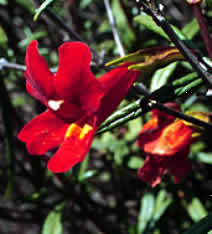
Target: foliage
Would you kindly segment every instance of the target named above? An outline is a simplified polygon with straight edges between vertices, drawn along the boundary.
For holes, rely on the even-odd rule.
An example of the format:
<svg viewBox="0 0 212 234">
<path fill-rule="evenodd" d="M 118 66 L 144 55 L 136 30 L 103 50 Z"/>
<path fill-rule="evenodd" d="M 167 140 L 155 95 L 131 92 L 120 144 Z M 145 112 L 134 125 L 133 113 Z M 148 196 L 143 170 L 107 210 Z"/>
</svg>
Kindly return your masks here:
<svg viewBox="0 0 212 234">
<path fill-rule="evenodd" d="M 26 93 L 24 76 L 26 47 L 33 40 L 39 40 L 39 51 L 46 59 L 53 72 L 57 71 L 58 59 L 57 49 L 63 42 L 82 40 L 90 46 L 93 55 L 91 66 L 92 72 L 98 77 L 111 69 L 103 65 L 119 57 L 120 51 L 103 1 L 95 0 L 48 0 L 44 1 L 34 0 L 0 0 L 0 112 L 1 116 L 0 127 L 0 177 L 1 181 L 0 190 L 1 200 L 0 211 L 0 233 L 56 233 L 83 233 L 132 234 L 162 233 L 170 234 L 184 233 L 207 234 L 211 229 L 212 190 L 210 173 L 212 161 L 211 130 L 204 128 L 201 140 L 192 145 L 189 159 L 192 166 L 191 173 L 176 185 L 168 174 L 164 176 L 161 184 L 152 189 L 137 177 L 137 169 L 143 166 L 146 155 L 135 143 L 141 127 L 150 119 L 148 104 L 148 97 L 163 104 L 168 101 L 175 101 L 180 104 L 183 112 L 191 111 L 212 112 L 211 97 L 206 95 L 209 85 L 188 61 L 173 61 L 169 64 L 159 68 L 155 66 L 140 80 L 150 96 L 136 93 L 136 85 L 131 89 L 126 98 L 120 105 L 118 111 L 111 115 L 99 129 L 86 159 L 66 173 L 54 174 L 45 167 L 52 153 L 41 156 L 29 155 L 24 144 L 17 139 L 17 135 L 24 125 L 38 114 L 45 110 L 44 106 Z M 115 22 L 116 32 L 126 54 L 133 54 L 139 50 L 156 46 L 174 46 L 168 35 L 147 13 L 140 9 L 138 1 L 112 0 L 110 3 Z M 204 41 L 201 36 L 200 27 L 192 12 L 193 7 L 180 0 L 167 1 L 159 0 L 164 6 L 163 13 L 176 34 L 186 45 L 190 47 L 211 74 L 211 59 Z M 205 12 L 204 19 L 211 35 L 212 5 L 210 0 L 201 2 Z"/>
</svg>

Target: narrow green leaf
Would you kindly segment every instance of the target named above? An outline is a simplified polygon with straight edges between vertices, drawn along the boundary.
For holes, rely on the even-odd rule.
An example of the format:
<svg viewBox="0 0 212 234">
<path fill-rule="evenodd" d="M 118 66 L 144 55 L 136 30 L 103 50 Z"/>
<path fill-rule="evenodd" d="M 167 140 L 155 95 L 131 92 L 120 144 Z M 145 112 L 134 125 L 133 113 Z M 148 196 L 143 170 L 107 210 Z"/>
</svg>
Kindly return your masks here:
<svg viewBox="0 0 212 234">
<path fill-rule="evenodd" d="M 211 68 L 212 68 L 212 60 L 211 59 L 207 57 L 204 57 L 202 58 L 205 63 Z"/>
<path fill-rule="evenodd" d="M 186 38 L 190 40 L 199 32 L 199 26 L 197 21 L 195 17 L 193 20 L 183 27 L 185 28 L 182 29 L 182 33 L 186 35 L 184 36 L 188 37 Z"/>
<path fill-rule="evenodd" d="M 33 18 L 34 21 L 37 21 L 38 18 L 47 7 L 52 3 L 53 3 L 54 0 L 45 0 L 40 6 L 40 7 L 35 10 L 35 14 Z"/>
<path fill-rule="evenodd" d="M 82 179 L 84 175 L 86 172 L 88 166 L 89 156 L 89 152 L 88 154 L 80 165 L 80 169 L 78 175 L 78 177 L 79 181 L 84 180 Z"/>
<path fill-rule="evenodd" d="M 2 27 L 0 25 L 0 47 L 6 48 L 8 40 L 7 35 Z"/>
<path fill-rule="evenodd" d="M 199 221 L 199 220 L 207 215 L 207 212 L 200 200 L 197 198 L 193 198 L 191 204 L 188 205 L 187 210 L 189 214 L 193 221 Z"/>
<path fill-rule="evenodd" d="M 82 8 L 86 8 L 90 3 L 91 5 L 92 0 L 82 0 L 80 3 L 80 7 Z"/>
<path fill-rule="evenodd" d="M 163 86 L 167 83 L 169 78 L 173 73 L 175 70 L 177 66 L 178 62 L 173 62 L 175 63 L 170 64 L 167 66 L 163 68 L 156 71 L 153 76 L 151 80 L 150 89 L 151 93 L 152 92 L 158 89 Z"/>
<path fill-rule="evenodd" d="M 155 200 L 153 194 L 152 194 L 148 192 L 146 193 L 145 193 L 141 201 L 141 206 L 138 219 L 138 224 L 137 228 L 138 234 L 139 234 L 143 233 L 145 229 L 146 229 L 152 218 L 153 213 L 154 209 Z"/>
<path fill-rule="evenodd" d="M 135 35 L 133 31 L 129 26 L 127 18 L 120 3 L 120 0 L 113 0 L 111 4 L 112 11 L 114 12 L 114 16 L 116 21 L 118 31 L 119 31 L 121 39 L 123 43 L 123 44 L 129 47 L 132 45 L 133 41 L 135 41 Z"/>
<path fill-rule="evenodd" d="M 165 32 L 164 32 L 162 28 L 157 25 L 152 18 L 152 17 L 144 13 L 143 13 L 139 15 L 134 18 L 135 21 L 143 25 L 148 29 L 154 32 L 168 40 L 169 40 L 169 38 Z"/>
<path fill-rule="evenodd" d="M 83 182 L 89 179 L 90 178 L 94 177 L 97 173 L 97 170 L 90 170 L 86 172 L 79 177 L 79 181 L 82 182 Z"/>
<path fill-rule="evenodd" d="M 139 118 L 137 119 L 136 119 L 132 121 L 131 120 L 128 124 L 128 130 L 124 137 L 127 141 L 131 141 L 136 139 L 140 130 L 141 130 L 142 126 L 141 119 Z"/>
<path fill-rule="evenodd" d="M 212 230 L 212 213 L 209 214 L 209 215 L 201 220 L 197 223 L 193 225 L 190 229 L 183 233 L 184 234 L 204 234 Z"/>
<path fill-rule="evenodd" d="M 42 230 L 42 234 L 62 234 L 63 232 L 63 226 L 61 221 L 62 213 L 64 205 L 64 203 L 57 205 L 55 209 L 49 213 L 44 223 Z"/>
<path fill-rule="evenodd" d="M 131 157 L 128 162 L 128 167 L 132 169 L 137 169 L 141 168 L 144 164 L 144 160 L 142 158 L 138 157 Z"/>
<path fill-rule="evenodd" d="M 31 32 L 30 28 L 25 28 L 24 31 L 26 35 L 26 38 L 22 40 L 18 43 L 18 46 L 21 48 L 26 48 L 31 41 L 33 40 L 37 40 L 44 37 L 45 35 L 46 37 L 46 33 L 45 31 Z"/>
<path fill-rule="evenodd" d="M 212 164 L 212 152 L 207 153 L 203 152 L 199 152 L 197 155 L 196 159 L 201 162 L 209 164 Z"/>
<path fill-rule="evenodd" d="M 31 13 L 33 14 L 34 10 L 35 10 L 34 5 L 32 1 L 33 0 L 26 0 L 28 1 L 24 0 L 16 0 L 17 4 L 18 3 L 26 9 Z"/>
<path fill-rule="evenodd" d="M 167 35 L 162 28 L 155 23 L 151 16 L 147 15 L 143 13 L 139 14 L 141 15 L 135 17 L 134 20 L 139 23 L 143 25 L 148 29 L 156 33 L 166 39 L 170 41 L 169 37 Z M 176 27 L 177 26 L 171 25 L 172 28 L 180 39 L 183 40 L 187 39 L 186 38 L 185 35 Z"/>
<path fill-rule="evenodd" d="M 6 5 L 8 3 L 7 0 L 0 0 L 0 5 Z"/>
<path fill-rule="evenodd" d="M 154 223 L 158 221 L 162 215 L 163 215 L 170 204 L 171 204 L 172 200 L 171 196 L 167 194 L 166 190 L 160 190 L 156 198 L 154 213 L 153 217 Z"/>
</svg>

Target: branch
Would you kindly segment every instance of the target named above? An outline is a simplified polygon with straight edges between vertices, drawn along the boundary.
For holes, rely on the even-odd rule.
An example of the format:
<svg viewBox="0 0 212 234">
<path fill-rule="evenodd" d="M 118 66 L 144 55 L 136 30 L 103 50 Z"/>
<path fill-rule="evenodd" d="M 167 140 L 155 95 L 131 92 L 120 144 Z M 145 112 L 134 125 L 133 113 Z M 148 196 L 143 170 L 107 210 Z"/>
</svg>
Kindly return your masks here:
<svg viewBox="0 0 212 234">
<path fill-rule="evenodd" d="M 174 31 L 167 22 L 165 18 L 162 14 L 161 12 L 153 1 L 148 4 L 147 4 L 142 1 L 141 1 L 139 6 L 143 7 L 144 11 L 152 16 L 155 21 L 166 33 L 180 51 L 183 55 L 185 58 L 197 72 L 211 88 L 212 86 L 212 76 L 208 71 L 207 67 L 201 62 L 200 62 L 183 41 L 181 41 Z"/>
<path fill-rule="evenodd" d="M 121 57 L 125 56 L 125 52 L 119 36 L 118 31 L 116 25 L 115 19 L 112 12 L 110 5 L 109 0 L 104 0 L 104 2 L 107 13 L 110 25 L 111 25 L 112 30 L 114 39 L 116 44 L 119 51 L 119 53 Z"/>
<path fill-rule="evenodd" d="M 212 60 L 212 39 L 210 34 L 208 30 L 208 28 L 205 22 L 205 20 L 201 11 L 202 10 L 200 4 L 201 3 L 197 3 L 197 4 L 192 5 L 192 9 L 195 16 L 198 22 L 200 29 L 201 34 L 204 41 L 209 55 Z"/>
<path fill-rule="evenodd" d="M 17 70 L 24 71 L 26 70 L 26 66 L 17 64 L 16 63 L 12 63 L 8 62 L 5 58 L 0 58 L 0 70 L 5 69 L 3 68 L 8 68 Z"/>
</svg>

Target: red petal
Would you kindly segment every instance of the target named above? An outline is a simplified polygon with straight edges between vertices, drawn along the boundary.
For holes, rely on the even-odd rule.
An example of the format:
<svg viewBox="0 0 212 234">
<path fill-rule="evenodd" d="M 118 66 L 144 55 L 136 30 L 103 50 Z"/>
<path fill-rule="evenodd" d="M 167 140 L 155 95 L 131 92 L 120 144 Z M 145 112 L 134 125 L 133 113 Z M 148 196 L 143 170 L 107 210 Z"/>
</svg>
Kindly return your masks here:
<svg viewBox="0 0 212 234">
<path fill-rule="evenodd" d="M 52 83 L 53 79 L 53 74 L 51 73 L 45 60 L 39 53 L 37 47 L 38 44 L 37 41 L 32 41 L 29 45 L 27 49 L 25 60 L 27 70 L 26 68 L 25 76 L 28 83 L 29 83 L 33 90 L 36 90 L 36 94 L 32 95 L 38 99 L 41 100 L 43 99 L 38 96 L 48 97 L 52 95 L 53 91 L 53 87 Z M 29 93 L 32 94 L 32 93 L 33 92 Z"/>
<path fill-rule="evenodd" d="M 127 67 L 119 67 L 114 69 L 102 76 L 98 79 L 101 83 L 104 89 L 105 95 L 101 103 L 100 109 L 98 112 L 98 125 L 100 125 L 117 107 L 126 95 L 127 95 L 128 91 L 133 83 L 137 78 L 139 75 L 140 77 L 140 72 L 135 72 L 137 71 L 130 70 L 129 71 Z"/>
<path fill-rule="evenodd" d="M 97 110 L 100 104 L 100 101 L 103 96 L 103 91 L 99 82 L 94 76 L 90 70 L 91 54 L 89 48 L 86 44 L 79 42 L 65 42 L 59 49 L 59 67 L 55 77 L 55 88 L 58 96 L 67 100 L 71 103 L 76 103 L 81 106 L 82 109 L 93 112 Z"/>
<path fill-rule="evenodd" d="M 185 148 L 170 157 L 163 157 L 155 155 L 148 155 L 145 161 L 145 163 L 143 167 L 138 170 L 138 176 L 141 180 L 150 184 L 154 187 L 159 184 L 160 184 L 162 176 L 169 171 L 170 171 L 173 176 L 174 176 L 175 182 L 175 183 L 179 183 L 180 180 L 184 178 L 189 171 L 190 171 L 191 167 L 188 161 L 187 157 L 189 153 L 191 147 L 187 146 Z"/>
<path fill-rule="evenodd" d="M 161 129 L 159 125 L 159 120 L 157 116 L 153 116 L 146 124 L 144 124 L 139 134 L 137 141 L 137 145 L 141 148 L 146 152 L 150 152 L 151 154 L 152 149 L 154 149 L 156 144 L 157 144 L 159 138 L 161 133 Z"/>
<path fill-rule="evenodd" d="M 66 172 L 76 164 L 84 160 L 85 157 L 88 152 L 92 142 L 95 132 L 96 128 L 96 124 L 94 122 L 93 126 L 86 124 L 81 127 L 77 124 L 75 123 L 70 125 L 69 129 L 67 131 L 66 136 L 64 141 L 61 145 L 59 149 L 56 153 L 50 160 L 48 164 L 48 169 L 55 173 Z"/>
<path fill-rule="evenodd" d="M 47 111 L 41 114 L 36 117 L 26 125 L 25 126 L 20 132 L 18 136 L 18 138 L 22 141 L 27 143 L 27 148 L 30 154 L 35 154 L 39 155 L 43 154 L 49 150 L 56 148 L 59 144 L 61 144 L 64 139 L 64 136 L 69 124 L 67 124 L 63 121 L 55 116 L 51 111 L 47 110 Z"/>
<path fill-rule="evenodd" d="M 43 93 L 40 92 L 36 89 L 31 86 L 27 80 L 26 82 L 26 89 L 29 94 L 33 97 L 40 101 L 42 103 L 46 105 L 48 105 L 48 100 L 46 96 L 43 96 Z"/>
<path fill-rule="evenodd" d="M 166 159 L 168 158 L 163 158 L 151 155 L 148 155 L 146 159 L 143 167 L 138 170 L 138 177 L 143 181 L 149 183 L 153 187 L 161 183 L 161 178 L 167 171 L 167 167 L 165 162 L 163 159 L 167 160 Z"/>
<path fill-rule="evenodd" d="M 192 130 L 187 126 L 183 123 L 183 120 L 179 120 L 177 121 L 172 123 L 165 128 L 158 139 L 157 143 L 154 148 L 151 149 L 151 152 L 148 152 L 148 153 L 166 156 L 169 156 L 175 154 L 186 146 L 191 144 L 192 142 Z"/>
<path fill-rule="evenodd" d="M 179 181 L 183 179 L 188 173 L 191 169 L 191 166 L 188 159 L 188 155 L 190 150 L 190 146 L 187 146 L 187 147 L 176 154 L 170 159 L 172 159 L 169 164 L 169 168 L 171 173 L 174 177 L 175 183 L 179 183 Z"/>
</svg>

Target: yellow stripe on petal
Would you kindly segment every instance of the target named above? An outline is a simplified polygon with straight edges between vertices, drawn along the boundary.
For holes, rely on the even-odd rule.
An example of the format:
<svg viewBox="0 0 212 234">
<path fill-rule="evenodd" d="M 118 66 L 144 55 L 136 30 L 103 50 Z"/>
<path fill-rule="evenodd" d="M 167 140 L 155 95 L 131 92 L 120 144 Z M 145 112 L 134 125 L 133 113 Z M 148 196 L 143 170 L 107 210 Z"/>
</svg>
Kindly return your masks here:
<svg viewBox="0 0 212 234">
<path fill-rule="evenodd" d="M 85 124 L 80 134 L 79 138 L 81 139 L 85 138 L 84 137 L 89 131 L 93 129 L 93 127 L 87 124 Z"/>
<path fill-rule="evenodd" d="M 70 125 L 70 126 L 67 130 L 65 136 L 65 138 L 67 138 L 71 136 L 76 136 L 80 135 L 80 134 L 82 130 L 82 128 L 78 125 L 74 123 Z"/>
<path fill-rule="evenodd" d="M 83 139 L 88 132 L 93 129 L 93 127 L 87 124 L 84 125 L 83 128 L 76 124 L 76 123 L 72 123 L 74 124 L 71 124 L 67 131 L 66 130 L 65 138 L 68 138 L 72 136 L 79 137 L 79 139 Z"/>
</svg>

